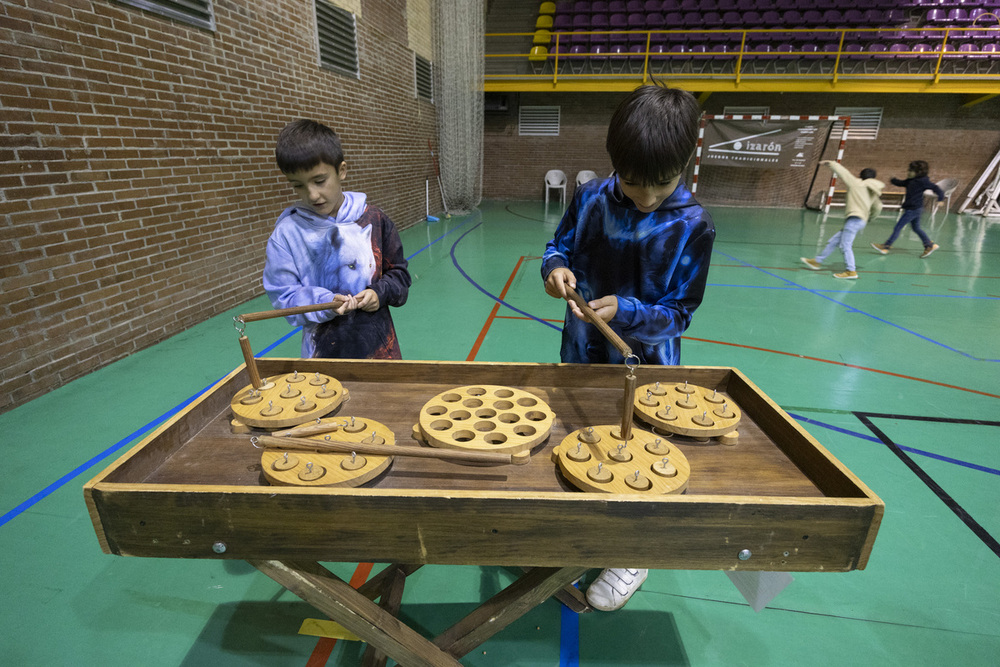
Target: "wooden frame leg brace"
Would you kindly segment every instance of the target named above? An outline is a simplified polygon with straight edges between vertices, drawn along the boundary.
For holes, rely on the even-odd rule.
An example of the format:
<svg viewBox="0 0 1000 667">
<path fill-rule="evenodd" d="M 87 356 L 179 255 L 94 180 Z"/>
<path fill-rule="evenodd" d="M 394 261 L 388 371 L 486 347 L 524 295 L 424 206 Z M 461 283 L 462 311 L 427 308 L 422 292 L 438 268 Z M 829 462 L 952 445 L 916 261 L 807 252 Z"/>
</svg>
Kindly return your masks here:
<svg viewBox="0 0 1000 667">
<path fill-rule="evenodd" d="M 250 560 L 251 565 L 367 642 L 370 646 L 365 656 L 365 665 L 384 665 L 387 656 L 406 666 L 460 666 L 458 659 L 584 574 L 590 568 L 580 567 L 552 568 L 533 568 L 436 638 L 430 641 L 396 618 L 406 576 L 417 569 L 419 565 L 392 565 L 357 590 L 316 562 L 287 562 L 271 560 Z M 381 606 L 371 601 L 380 596 L 382 600 Z"/>
</svg>

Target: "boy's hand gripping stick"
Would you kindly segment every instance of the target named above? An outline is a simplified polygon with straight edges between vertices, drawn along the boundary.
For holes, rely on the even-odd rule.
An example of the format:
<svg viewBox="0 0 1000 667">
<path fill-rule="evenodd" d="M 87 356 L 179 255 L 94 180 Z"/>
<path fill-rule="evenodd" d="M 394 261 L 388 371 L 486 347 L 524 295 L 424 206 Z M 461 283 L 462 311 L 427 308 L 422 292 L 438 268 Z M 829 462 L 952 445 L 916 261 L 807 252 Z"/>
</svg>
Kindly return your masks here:
<svg viewBox="0 0 1000 667">
<path fill-rule="evenodd" d="M 629 345 L 602 319 L 597 314 L 581 296 L 566 284 L 565 288 L 567 300 L 572 301 L 577 304 L 589 321 L 595 325 L 598 329 L 626 359 L 631 356 L 633 356 L 633 352 Z"/>
<path fill-rule="evenodd" d="M 249 341 L 244 332 L 245 328 L 245 323 L 249 322 L 294 315 L 323 310 L 334 309 L 340 306 L 339 302 L 324 303 L 238 315 L 234 317 L 234 325 L 240 335 L 239 341 L 253 389 L 260 389 L 263 384 Z"/>
</svg>

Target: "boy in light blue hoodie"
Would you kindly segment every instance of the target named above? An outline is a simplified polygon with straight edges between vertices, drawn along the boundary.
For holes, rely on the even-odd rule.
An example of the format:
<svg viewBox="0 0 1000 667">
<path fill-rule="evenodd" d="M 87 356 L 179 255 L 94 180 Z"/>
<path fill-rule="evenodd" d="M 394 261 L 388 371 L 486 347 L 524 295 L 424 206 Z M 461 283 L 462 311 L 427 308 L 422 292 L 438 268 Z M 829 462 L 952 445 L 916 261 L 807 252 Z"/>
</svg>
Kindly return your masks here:
<svg viewBox="0 0 1000 667">
<path fill-rule="evenodd" d="M 401 359 L 401 353 L 388 306 L 403 306 L 411 281 L 399 234 L 390 218 L 380 209 L 367 205 L 365 193 L 345 192 L 342 187 L 347 171 L 339 138 L 331 128 L 311 120 L 296 120 L 285 127 L 279 135 L 275 151 L 276 161 L 301 201 L 282 212 L 267 243 L 263 286 L 273 306 L 277 309 L 334 302 L 333 309 L 286 317 L 290 324 L 303 327 L 301 357 Z"/>
</svg>

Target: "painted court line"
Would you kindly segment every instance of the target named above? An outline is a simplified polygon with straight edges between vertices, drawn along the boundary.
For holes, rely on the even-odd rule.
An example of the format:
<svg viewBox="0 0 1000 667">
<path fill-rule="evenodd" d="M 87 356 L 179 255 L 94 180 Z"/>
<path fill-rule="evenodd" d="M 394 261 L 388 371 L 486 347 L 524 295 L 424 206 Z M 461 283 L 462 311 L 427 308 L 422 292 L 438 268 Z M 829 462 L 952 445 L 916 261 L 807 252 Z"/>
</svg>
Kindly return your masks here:
<svg viewBox="0 0 1000 667">
<path fill-rule="evenodd" d="M 914 336 L 934 345 L 938 346 L 967 358 L 978 361 L 1000 362 L 1000 359 L 983 359 L 954 348 L 928 337 L 862 310 L 858 309 L 832 298 L 817 290 L 806 287 L 786 278 L 779 276 L 772 272 L 716 250 L 715 252 L 724 256 L 733 261 L 742 263 L 748 267 L 753 268 L 761 272 L 789 285 L 796 286 L 803 291 L 813 294 L 823 299 L 844 307 L 850 313 L 856 313 L 870 318 L 876 321 Z"/>
</svg>

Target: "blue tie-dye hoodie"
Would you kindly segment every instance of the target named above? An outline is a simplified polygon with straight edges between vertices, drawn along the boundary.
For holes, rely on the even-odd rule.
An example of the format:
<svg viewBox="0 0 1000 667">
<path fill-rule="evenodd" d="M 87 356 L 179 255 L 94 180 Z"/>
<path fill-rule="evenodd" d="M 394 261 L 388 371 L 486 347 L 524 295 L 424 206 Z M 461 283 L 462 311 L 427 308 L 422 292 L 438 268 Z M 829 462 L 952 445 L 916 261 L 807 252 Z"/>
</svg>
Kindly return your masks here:
<svg viewBox="0 0 1000 667">
<path fill-rule="evenodd" d="M 702 301 L 716 232 L 710 215 L 700 206 L 682 181 L 654 213 L 642 213 L 621 191 L 616 176 L 580 185 L 543 256 L 541 272 L 543 281 L 554 268 L 567 267 L 577 279 L 576 291 L 587 301 L 614 294 L 618 300 L 617 313 L 608 324 L 629 344 L 642 363 L 670 365 L 680 364 L 680 338 L 691 322 L 692 314 Z M 593 324 L 578 319 L 567 309 L 562 337 L 561 358 L 564 363 L 620 363 L 624 359 Z"/>
</svg>

